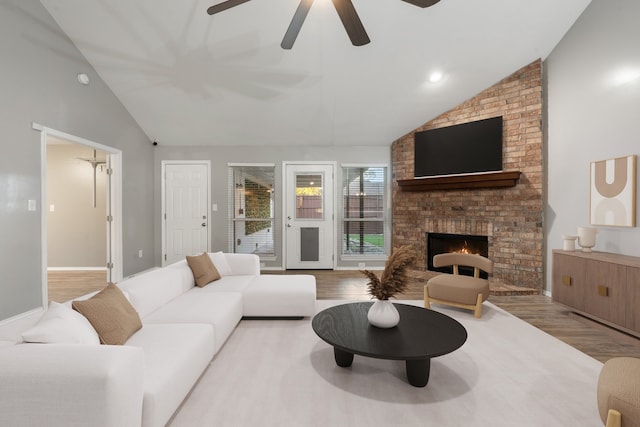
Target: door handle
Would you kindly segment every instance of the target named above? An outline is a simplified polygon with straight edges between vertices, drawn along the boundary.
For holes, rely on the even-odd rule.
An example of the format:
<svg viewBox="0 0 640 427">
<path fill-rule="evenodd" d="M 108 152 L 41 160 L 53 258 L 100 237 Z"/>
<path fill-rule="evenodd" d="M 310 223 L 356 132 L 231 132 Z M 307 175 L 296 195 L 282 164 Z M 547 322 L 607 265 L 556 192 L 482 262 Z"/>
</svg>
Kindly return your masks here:
<svg viewBox="0 0 640 427">
<path fill-rule="evenodd" d="M 287 227 L 290 228 L 291 226 L 291 224 L 287 224 Z"/>
<path fill-rule="evenodd" d="M 200 225 L 202 225 L 202 227 L 206 227 L 208 225 L 204 222 Z"/>
</svg>

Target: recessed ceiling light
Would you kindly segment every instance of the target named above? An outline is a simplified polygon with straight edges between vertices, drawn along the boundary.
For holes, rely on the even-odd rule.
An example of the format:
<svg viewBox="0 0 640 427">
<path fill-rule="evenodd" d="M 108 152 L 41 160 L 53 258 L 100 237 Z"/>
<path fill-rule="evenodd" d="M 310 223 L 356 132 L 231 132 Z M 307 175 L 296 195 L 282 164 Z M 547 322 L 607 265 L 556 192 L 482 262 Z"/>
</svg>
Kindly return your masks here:
<svg viewBox="0 0 640 427">
<path fill-rule="evenodd" d="M 434 83 L 436 83 L 442 80 L 443 76 L 442 72 L 438 71 L 433 71 L 429 76 L 429 82 Z"/>
<path fill-rule="evenodd" d="M 622 68 L 617 70 L 612 76 L 611 79 L 612 85 L 619 86 L 636 81 L 640 78 L 640 69 L 628 68 Z"/>
</svg>

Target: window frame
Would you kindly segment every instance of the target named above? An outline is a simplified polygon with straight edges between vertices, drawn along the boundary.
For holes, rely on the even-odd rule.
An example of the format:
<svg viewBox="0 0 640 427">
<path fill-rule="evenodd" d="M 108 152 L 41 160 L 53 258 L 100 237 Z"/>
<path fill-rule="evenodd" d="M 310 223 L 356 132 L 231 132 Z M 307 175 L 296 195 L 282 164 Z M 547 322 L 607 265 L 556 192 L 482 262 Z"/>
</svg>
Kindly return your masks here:
<svg viewBox="0 0 640 427">
<path fill-rule="evenodd" d="M 276 209 L 275 190 L 276 182 L 276 167 L 275 163 L 228 163 L 228 222 L 227 226 L 228 240 L 228 249 L 229 253 L 249 253 L 247 252 L 236 252 L 237 247 L 236 242 L 237 237 L 235 233 L 236 225 L 240 222 L 246 224 L 250 222 L 271 222 L 271 237 L 272 253 L 265 255 L 257 253 L 261 261 L 273 261 L 277 260 L 277 244 Z M 236 185 L 237 183 L 235 173 L 242 168 L 246 170 L 253 168 L 272 168 L 273 172 L 272 181 L 270 187 L 271 191 L 270 208 L 271 217 L 247 218 L 239 215 L 246 215 L 247 205 L 246 197 L 241 204 L 244 213 L 236 215 L 237 200 Z M 245 237 L 249 235 L 245 234 Z"/>
<path fill-rule="evenodd" d="M 366 163 L 349 164 L 345 163 L 340 165 L 341 178 L 339 202 L 339 227 L 340 227 L 338 252 L 341 261 L 373 261 L 386 260 L 389 254 L 391 244 L 390 213 L 391 182 L 390 177 L 390 169 L 388 164 Z M 345 184 L 348 174 L 348 169 L 370 169 L 378 168 L 384 169 L 382 175 L 384 179 L 382 187 L 383 191 L 382 199 L 383 201 L 382 218 L 345 218 Z M 383 226 L 383 237 L 384 241 L 383 250 L 381 253 L 368 254 L 364 253 L 345 253 L 343 244 L 345 224 L 349 222 L 382 222 Z"/>
</svg>

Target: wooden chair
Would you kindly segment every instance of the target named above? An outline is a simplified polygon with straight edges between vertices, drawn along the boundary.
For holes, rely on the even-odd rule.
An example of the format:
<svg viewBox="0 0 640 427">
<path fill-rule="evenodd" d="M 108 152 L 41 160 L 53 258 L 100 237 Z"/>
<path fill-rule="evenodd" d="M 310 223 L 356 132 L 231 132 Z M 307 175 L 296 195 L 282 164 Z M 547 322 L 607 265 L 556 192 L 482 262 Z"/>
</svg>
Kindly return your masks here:
<svg viewBox="0 0 640 427">
<path fill-rule="evenodd" d="M 479 255 L 459 253 L 446 253 L 437 255 L 433 259 L 433 267 L 453 266 L 453 274 L 441 274 L 430 279 L 424 287 L 424 307 L 429 309 L 431 303 L 438 303 L 466 309 L 474 311 L 474 316 L 479 319 L 482 314 L 482 304 L 489 296 L 489 283 L 487 279 L 480 278 L 480 270 L 491 274 L 493 270 L 493 262 L 487 258 Z M 459 274 L 459 266 L 474 267 L 474 277 Z"/>
<path fill-rule="evenodd" d="M 616 357 L 609 360 L 604 364 L 598 379 L 597 394 L 598 409 L 602 420 L 606 427 L 640 427 L 640 359 L 629 357 Z"/>
</svg>

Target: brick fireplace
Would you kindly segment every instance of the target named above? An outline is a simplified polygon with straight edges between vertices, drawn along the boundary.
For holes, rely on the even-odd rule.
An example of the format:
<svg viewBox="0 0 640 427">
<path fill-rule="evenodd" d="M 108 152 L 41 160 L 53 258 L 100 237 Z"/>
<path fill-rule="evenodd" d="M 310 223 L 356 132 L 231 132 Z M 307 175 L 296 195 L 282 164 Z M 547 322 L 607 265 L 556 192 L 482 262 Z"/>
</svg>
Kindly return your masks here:
<svg viewBox="0 0 640 427">
<path fill-rule="evenodd" d="M 407 244 L 413 247 L 418 258 L 415 264 L 416 268 L 426 270 L 426 233 L 444 233 L 486 236 L 488 243 L 488 257 L 494 261 L 493 280 L 510 285 L 539 289 L 543 288 L 543 222 L 542 85 L 542 64 L 539 60 L 524 67 L 466 102 L 434 119 L 394 142 L 392 146 L 393 188 L 393 243 L 395 247 Z M 453 190 L 418 191 L 414 192 L 402 191 L 396 181 L 413 179 L 414 132 L 498 116 L 503 116 L 503 170 L 522 172 L 515 187 Z"/>
</svg>

